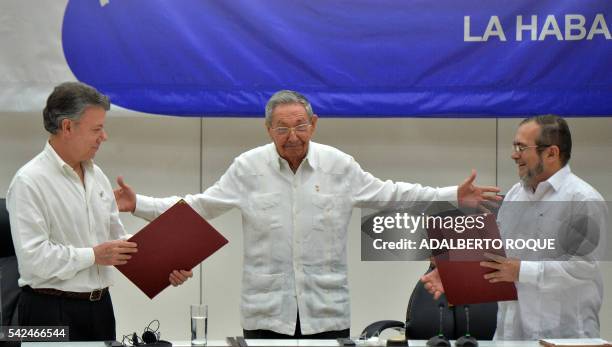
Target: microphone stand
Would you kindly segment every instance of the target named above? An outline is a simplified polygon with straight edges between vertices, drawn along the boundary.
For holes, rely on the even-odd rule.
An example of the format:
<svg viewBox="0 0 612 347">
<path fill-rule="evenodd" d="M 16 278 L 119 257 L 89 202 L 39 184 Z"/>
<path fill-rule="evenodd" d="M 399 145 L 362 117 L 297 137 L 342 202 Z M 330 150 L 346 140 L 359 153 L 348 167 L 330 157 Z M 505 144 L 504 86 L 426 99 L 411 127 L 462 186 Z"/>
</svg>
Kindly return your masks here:
<svg viewBox="0 0 612 347">
<path fill-rule="evenodd" d="M 469 320 L 469 306 L 465 304 L 464 308 L 466 317 L 466 335 L 462 336 L 455 342 L 455 346 L 458 347 L 478 347 L 478 343 L 477 339 L 470 335 Z"/>
<path fill-rule="evenodd" d="M 443 314 L 444 304 L 440 302 L 439 307 L 439 331 L 438 335 L 436 335 L 430 338 L 427 342 L 427 347 L 450 347 L 450 343 L 448 339 L 444 336 L 443 329 Z"/>
</svg>

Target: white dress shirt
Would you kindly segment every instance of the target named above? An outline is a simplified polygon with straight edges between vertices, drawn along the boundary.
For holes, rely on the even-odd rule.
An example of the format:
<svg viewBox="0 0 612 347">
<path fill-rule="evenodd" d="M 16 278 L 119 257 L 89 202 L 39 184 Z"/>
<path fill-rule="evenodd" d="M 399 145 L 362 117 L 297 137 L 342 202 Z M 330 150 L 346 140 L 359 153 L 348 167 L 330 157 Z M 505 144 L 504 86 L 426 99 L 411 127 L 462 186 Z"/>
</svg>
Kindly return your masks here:
<svg viewBox="0 0 612 347">
<path fill-rule="evenodd" d="M 10 216 L 11 231 L 18 261 L 20 275 L 19 286 L 29 285 L 33 288 L 53 288 L 66 291 L 87 292 L 111 285 L 111 268 L 95 265 L 93 247 L 103 242 L 127 236 L 118 216 L 118 211 L 110 182 L 98 166 L 91 161 L 81 163 L 84 173 L 84 185 L 74 170 L 60 158 L 48 142 L 43 151 L 22 167 L 13 178 L 7 194 L 7 206 Z"/>
<path fill-rule="evenodd" d="M 544 257 L 548 261 L 538 261 L 522 260 L 520 265 L 519 280 L 515 282 L 519 301 L 498 302 L 497 328 L 495 338 L 506 340 L 531 340 L 543 338 L 568 338 L 599 337 L 599 312 L 603 297 L 603 284 L 598 262 L 591 258 L 574 258 L 559 261 L 559 257 Z M 607 229 L 607 207 L 601 195 L 590 185 L 572 173 L 568 164 L 547 180 L 538 185 L 535 192 L 519 183 L 513 186 L 506 196 L 498 217 L 499 226 L 503 238 L 513 238 L 536 237 L 555 237 L 563 229 L 563 222 L 570 219 L 580 211 L 585 211 L 599 223 L 603 238 Z M 603 245 L 605 240 L 601 239 Z"/>
<path fill-rule="evenodd" d="M 274 145 L 269 144 L 250 150 L 237 157 L 219 181 L 201 194 L 185 196 L 185 200 L 206 219 L 214 218 L 234 207 L 241 210 L 244 238 L 244 263 L 242 281 L 241 312 L 242 327 L 247 330 L 264 329 L 290 335 L 294 334 L 298 309 L 302 334 L 309 334 L 350 328 L 350 311 L 346 253 L 348 224 L 353 208 L 363 206 L 369 202 L 378 202 L 381 207 L 397 201 L 430 201 L 434 200 L 455 201 L 457 188 L 451 187 L 438 189 L 400 182 L 382 181 L 363 171 L 352 157 L 332 147 L 310 142 L 308 154 L 294 175 L 286 161 L 279 156 Z M 156 217 L 177 201 L 178 197 L 156 199 L 138 195 L 135 215 L 150 220 Z"/>
</svg>

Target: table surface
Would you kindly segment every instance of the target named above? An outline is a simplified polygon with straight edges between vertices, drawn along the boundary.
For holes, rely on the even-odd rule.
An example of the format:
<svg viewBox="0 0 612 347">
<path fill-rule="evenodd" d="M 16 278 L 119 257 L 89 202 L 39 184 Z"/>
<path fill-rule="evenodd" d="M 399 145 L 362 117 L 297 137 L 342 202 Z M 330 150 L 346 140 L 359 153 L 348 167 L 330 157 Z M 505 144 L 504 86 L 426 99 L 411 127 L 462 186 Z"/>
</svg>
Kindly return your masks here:
<svg viewBox="0 0 612 347">
<path fill-rule="evenodd" d="M 293 346 L 333 347 L 340 346 L 336 340 L 259 340 L 247 339 L 248 346 L 269 346 L 274 347 Z M 63 346 L 76 347 L 105 347 L 104 342 L 24 342 L 21 346 L 28 347 Z M 479 341 L 479 347 L 540 347 L 538 341 Z M 386 340 L 356 340 L 356 346 L 386 346 Z M 215 347 L 228 346 L 225 340 L 210 340 L 207 347 Z M 409 340 L 409 347 L 422 347 L 426 346 L 426 340 Z M 182 347 L 192 346 L 190 341 L 171 341 L 173 346 Z M 454 346 L 454 341 L 451 340 L 451 346 Z"/>
</svg>

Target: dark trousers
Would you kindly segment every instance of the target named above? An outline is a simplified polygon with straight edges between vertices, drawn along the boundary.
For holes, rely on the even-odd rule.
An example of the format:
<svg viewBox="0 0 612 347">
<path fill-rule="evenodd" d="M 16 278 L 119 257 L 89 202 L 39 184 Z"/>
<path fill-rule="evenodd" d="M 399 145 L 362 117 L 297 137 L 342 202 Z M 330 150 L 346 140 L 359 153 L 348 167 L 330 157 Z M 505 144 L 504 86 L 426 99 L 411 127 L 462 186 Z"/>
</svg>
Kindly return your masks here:
<svg viewBox="0 0 612 347">
<path fill-rule="evenodd" d="M 301 331 L 299 316 L 298 313 L 296 325 L 296 329 L 294 335 L 288 335 L 282 334 L 269 330 L 243 330 L 244 337 L 247 339 L 325 339 L 350 338 L 350 329 L 341 330 L 337 331 L 329 331 L 308 335 L 303 335 Z"/>
<path fill-rule="evenodd" d="M 110 295 L 107 291 L 98 302 L 36 293 L 25 287 L 19 299 L 18 310 L 19 325 L 24 326 L 69 326 L 69 341 L 100 341 L 116 339 L 114 312 Z"/>
</svg>

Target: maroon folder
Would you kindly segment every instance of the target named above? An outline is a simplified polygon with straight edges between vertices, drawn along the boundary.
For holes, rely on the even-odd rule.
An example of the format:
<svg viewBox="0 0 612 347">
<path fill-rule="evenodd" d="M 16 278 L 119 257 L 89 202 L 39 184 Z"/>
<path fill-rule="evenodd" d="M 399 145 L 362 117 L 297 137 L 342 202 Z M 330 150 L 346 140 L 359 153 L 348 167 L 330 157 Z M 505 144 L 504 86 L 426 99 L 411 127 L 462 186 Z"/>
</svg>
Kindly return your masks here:
<svg viewBox="0 0 612 347">
<path fill-rule="evenodd" d="M 480 261 L 492 261 L 485 257 L 483 253 L 491 253 L 506 257 L 503 248 L 499 249 L 489 248 L 487 249 L 452 249 L 442 252 L 434 253 L 437 268 L 443 285 L 447 300 L 450 304 L 459 305 L 499 301 L 517 300 L 517 293 L 514 283 L 506 282 L 491 283 L 482 276 L 496 270 L 480 266 Z M 495 216 L 487 213 L 484 220 L 484 228 L 471 228 L 459 233 L 452 229 L 445 229 L 440 227 L 428 229 L 428 238 L 440 240 L 445 239 L 456 243 L 458 239 L 494 239 L 501 240 Z"/>
<path fill-rule="evenodd" d="M 170 285 L 169 276 L 173 270 L 188 270 L 193 268 L 229 242 L 182 199 L 142 229 L 129 240 L 137 243 L 138 252 L 133 254 L 127 264 L 115 267 L 129 279 L 151 299 Z"/>
</svg>

